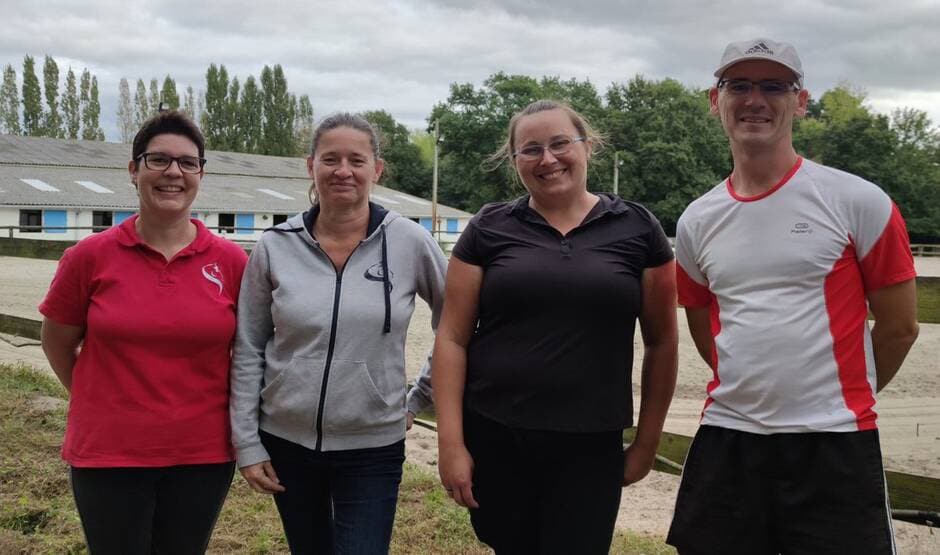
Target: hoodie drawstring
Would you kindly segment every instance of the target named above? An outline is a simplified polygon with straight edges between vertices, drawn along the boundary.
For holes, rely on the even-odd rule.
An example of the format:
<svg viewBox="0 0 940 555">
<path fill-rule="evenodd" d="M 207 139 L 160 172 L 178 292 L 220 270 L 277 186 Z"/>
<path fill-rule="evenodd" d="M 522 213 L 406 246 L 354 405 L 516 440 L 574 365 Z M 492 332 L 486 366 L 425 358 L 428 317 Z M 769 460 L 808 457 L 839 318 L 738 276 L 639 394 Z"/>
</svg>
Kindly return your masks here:
<svg viewBox="0 0 940 555">
<path fill-rule="evenodd" d="M 389 273 L 387 249 L 386 226 L 381 224 L 382 242 L 382 259 L 383 281 L 385 309 L 385 315 L 383 333 L 390 333 L 390 321 L 391 317 L 390 298 L 391 285 Z"/>
</svg>

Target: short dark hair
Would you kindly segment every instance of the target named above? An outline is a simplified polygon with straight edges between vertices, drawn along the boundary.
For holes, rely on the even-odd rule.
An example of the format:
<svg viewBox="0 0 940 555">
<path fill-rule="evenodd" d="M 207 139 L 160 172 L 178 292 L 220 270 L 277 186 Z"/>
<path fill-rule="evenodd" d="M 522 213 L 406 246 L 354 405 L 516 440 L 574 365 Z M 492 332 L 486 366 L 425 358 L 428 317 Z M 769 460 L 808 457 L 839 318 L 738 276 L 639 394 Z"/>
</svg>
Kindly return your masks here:
<svg viewBox="0 0 940 555">
<path fill-rule="evenodd" d="M 342 127 L 347 127 L 364 133 L 369 136 L 371 146 L 375 160 L 381 159 L 381 152 L 379 136 L 374 126 L 365 118 L 360 115 L 346 112 L 340 112 L 329 116 L 323 119 L 317 126 L 313 134 L 311 150 L 311 154 L 315 153 L 320 139 L 325 132 Z"/>
<path fill-rule="evenodd" d="M 197 146 L 199 158 L 205 158 L 205 139 L 199 128 L 187 114 L 177 110 L 170 110 L 159 113 L 144 122 L 134 138 L 132 148 L 132 160 L 136 162 L 140 155 L 144 153 L 150 141 L 158 135 L 167 134 L 181 135 L 190 139 Z"/>
</svg>

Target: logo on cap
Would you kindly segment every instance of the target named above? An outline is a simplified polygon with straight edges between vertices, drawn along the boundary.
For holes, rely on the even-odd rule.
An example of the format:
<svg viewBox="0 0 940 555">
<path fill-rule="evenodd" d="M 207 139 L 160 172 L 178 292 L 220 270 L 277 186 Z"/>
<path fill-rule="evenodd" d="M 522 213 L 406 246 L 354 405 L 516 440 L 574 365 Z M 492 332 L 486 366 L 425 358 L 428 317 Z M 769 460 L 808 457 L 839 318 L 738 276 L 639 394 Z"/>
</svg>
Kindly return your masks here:
<svg viewBox="0 0 940 555">
<path fill-rule="evenodd" d="M 746 54 L 762 53 L 773 56 L 774 52 L 763 42 L 759 42 L 747 50 L 743 53 Z"/>
</svg>

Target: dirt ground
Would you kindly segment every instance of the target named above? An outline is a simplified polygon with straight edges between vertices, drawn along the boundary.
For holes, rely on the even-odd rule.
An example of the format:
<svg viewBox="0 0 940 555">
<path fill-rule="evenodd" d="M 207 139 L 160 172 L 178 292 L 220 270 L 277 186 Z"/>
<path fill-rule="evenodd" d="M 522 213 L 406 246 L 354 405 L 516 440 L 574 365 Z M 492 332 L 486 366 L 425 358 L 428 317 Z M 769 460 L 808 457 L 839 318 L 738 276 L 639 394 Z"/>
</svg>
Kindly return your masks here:
<svg viewBox="0 0 940 555">
<path fill-rule="evenodd" d="M 940 358 L 940 324 L 922 324 L 919 338 L 895 380 L 879 396 L 878 410 L 882 447 L 887 469 L 940 478 L 940 373 L 937 362 Z M 675 476 L 654 472 L 643 481 L 624 489 L 617 526 L 636 532 L 663 537 L 668 529 L 679 480 Z M 51 280 L 56 263 L 49 261 L 0 257 L 0 313 L 39 319 L 36 308 Z M 704 399 L 704 392 L 711 373 L 697 355 L 680 313 L 680 365 L 677 389 L 665 427 L 667 431 L 689 435 L 694 434 Z M 410 374 L 415 374 L 433 342 L 429 309 L 419 301 L 410 327 L 406 354 Z M 921 554 L 940 553 L 940 531 L 895 521 L 896 538 L 901 553 Z M 437 449 L 435 432 L 417 426 L 408 434 L 408 459 L 436 468 Z M 20 360 L 49 370 L 40 348 L 33 342 L 12 341 L 26 344 L 18 347 L 11 344 L 12 338 L 0 336 L 0 360 L 7 362 Z M 940 258 L 915 258 L 918 275 L 940 276 Z M 639 361 L 643 347 L 637 343 L 637 363 L 634 369 L 634 389 L 639 392 Z"/>
</svg>

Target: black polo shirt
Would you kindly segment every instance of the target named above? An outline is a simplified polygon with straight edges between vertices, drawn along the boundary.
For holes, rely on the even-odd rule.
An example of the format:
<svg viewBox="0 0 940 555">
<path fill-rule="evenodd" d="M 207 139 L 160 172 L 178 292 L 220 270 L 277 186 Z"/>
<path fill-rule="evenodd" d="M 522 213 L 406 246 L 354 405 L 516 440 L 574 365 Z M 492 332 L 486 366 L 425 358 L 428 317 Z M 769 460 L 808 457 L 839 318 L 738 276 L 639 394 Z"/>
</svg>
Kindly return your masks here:
<svg viewBox="0 0 940 555">
<path fill-rule="evenodd" d="M 642 304 L 641 278 L 644 268 L 659 266 L 673 259 L 673 251 L 657 219 L 642 206 L 608 194 L 599 194 L 600 199 L 581 224 L 563 236 L 528 206 L 528 196 L 509 202 L 486 205 L 473 217 L 452 252 L 461 261 L 484 268 L 479 303 L 479 322 L 469 345 L 465 407 L 505 425 L 521 428 L 573 432 L 594 432 L 622 429 L 633 425 L 631 377 L 635 323 Z"/>
</svg>

